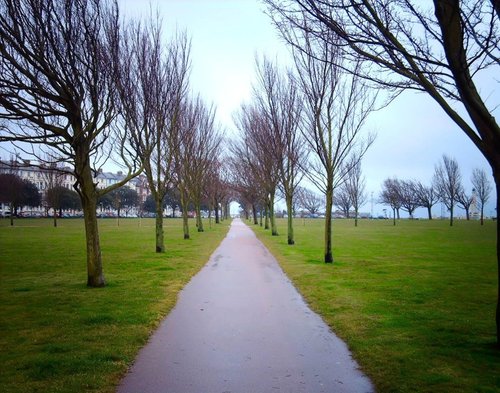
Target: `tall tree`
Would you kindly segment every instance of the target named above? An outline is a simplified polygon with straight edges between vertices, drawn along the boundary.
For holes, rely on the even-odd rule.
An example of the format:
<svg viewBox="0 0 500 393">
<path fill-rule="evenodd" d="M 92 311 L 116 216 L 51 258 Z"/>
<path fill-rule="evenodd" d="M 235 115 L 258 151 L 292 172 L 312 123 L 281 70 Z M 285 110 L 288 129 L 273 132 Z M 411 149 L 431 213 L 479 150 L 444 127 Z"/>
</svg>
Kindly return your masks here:
<svg viewBox="0 0 500 393">
<path fill-rule="evenodd" d="M 172 183 L 174 151 L 178 148 L 179 119 L 182 102 L 185 98 L 189 82 L 190 44 L 186 34 L 177 33 L 165 45 L 161 27 L 162 22 L 158 16 L 145 25 L 138 23 L 129 26 L 126 45 L 131 56 L 123 59 L 120 90 L 121 101 L 125 116 L 126 126 L 133 130 L 137 152 L 143 159 L 145 173 L 150 191 L 154 199 L 156 208 L 155 223 L 155 250 L 159 253 L 165 252 L 163 220 L 163 201 Z"/>
<path fill-rule="evenodd" d="M 0 141 L 25 142 L 35 147 L 29 152 L 36 155 L 40 151 L 44 154 L 57 155 L 71 165 L 75 179 L 75 188 L 81 198 L 85 225 L 87 256 L 87 285 L 91 287 L 101 287 L 105 285 L 99 239 L 96 211 L 97 197 L 124 184 L 138 173 L 134 156 L 129 156 L 128 141 L 123 127 L 115 127 L 118 115 L 118 108 L 116 104 L 116 82 L 119 71 L 120 41 L 120 27 L 117 3 L 110 5 L 106 1 L 53 0 L 41 1 L 19 0 L 0 0 L 0 119 L 6 121 L 6 127 L 2 128 Z M 129 170 L 122 181 L 106 189 L 98 190 L 93 178 L 98 169 L 113 153 L 113 147 Z"/>
<path fill-rule="evenodd" d="M 242 160 L 242 169 L 252 174 L 252 177 L 255 182 L 246 189 L 250 198 L 256 203 L 261 199 L 267 212 L 266 217 L 269 216 L 272 236 L 277 236 L 278 232 L 275 217 L 274 208 L 276 193 L 279 181 L 279 175 L 278 164 L 272 151 L 272 146 L 270 143 L 271 134 L 269 129 L 266 125 L 265 115 L 254 105 L 247 105 L 243 104 L 235 118 L 236 125 L 241 133 L 241 139 L 232 147 L 234 155 Z"/>
<path fill-rule="evenodd" d="M 486 173 L 483 169 L 475 168 L 473 171 L 472 178 L 471 180 L 478 197 L 480 205 L 480 217 L 481 225 L 485 224 L 484 223 L 484 207 L 488 200 L 491 192 L 491 186 Z"/>
<path fill-rule="evenodd" d="M 191 150 L 189 156 L 186 156 L 184 164 L 186 173 L 188 177 L 188 187 L 191 201 L 193 202 L 196 212 L 197 232 L 203 232 L 204 230 L 201 212 L 201 207 L 205 191 L 208 186 L 207 182 L 211 168 L 218 157 L 218 150 L 222 142 L 222 136 L 219 125 L 215 121 L 215 108 L 206 106 L 201 100 L 197 100 L 197 107 L 198 117 L 196 121 L 196 127 L 191 130 L 193 133 Z"/>
<path fill-rule="evenodd" d="M 458 200 L 458 196 L 462 191 L 462 179 L 458 163 L 454 158 L 443 155 L 442 162 L 438 163 L 435 168 L 435 172 L 433 180 L 436 189 L 440 197 L 440 199 L 446 206 L 450 213 L 450 226 L 453 226 L 454 212 L 454 207 Z"/>
<path fill-rule="evenodd" d="M 345 66 L 340 51 L 323 41 L 317 40 L 309 33 L 308 28 L 297 32 L 287 30 L 288 38 L 304 49 L 294 51 L 298 82 L 304 95 L 305 107 L 305 115 L 304 136 L 311 150 L 310 163 L 307 174 L 310 181 L 326 196 L 324 262 L 333 263 L 332 242 L 332 210 L 334 189 L 343 182 L 346 175 L 351 168 L 344 164 L 358 162 L 375 139 L 372 135 L 362 138 L 363 126 L 368 116 L 375 108 L 374 104 L 376 96 L 370 93 L 356 75 L 349 76 L 343 70 Z M 301 23 L 308 23 L 303 18 Z"/>
<path fill-rule="evenodd" d="M 292 28 L 302 29 L 306 28 L 316 37 L 340 49 L 344 58 L 364 61 L 364 67 L 360 70 L 354 67 L 349 70 L 380 86 L 395 90 L 410 89 L 426 92 L 472 141 L 489 162 L 495 179 L 497 199 L 497 211 L 500 211 L 500 128 L 493 114 L 497 102 L 485 100 L 494 87 L 500 64 L 498 43 L 500 39 L 500 8 L 497 1 L 453 0 L 434 0 L 432 5 L 410 0 L 389 2 L 385 0 L 338 0 L 326 1 L 304 0 L 265 0 L 271 8 L 270 14 L 281 29 Z M 500 288 L 499 284 L 497 298 L 496 324 L 497 343 L 500 347 Z M 497 248 L 498 280 L 500 284 L 500 219 L 497 223 Z M 489 78 L 491 89 L 479 89 L 477 83 L 481 78 Z M 307 27 L 303 24 L 301 15 L 305 15 L 308 21 Z"/>
<path fill-rule="evenodd" d="M 277 66 L 265 58 L 261 61 L 257 61 L 258 82 L 254 89 L 254 98 L 265 121 L 265 130 L 270 134 L 267 142 L 271 156 L 276 162 L 279 178 L 279 185 L 284 196 L 287 210 L 287 241 L 290 246 L 295 243 L 293 227 L 293 199 L 297 187 L 302 177 L 302 172 L 307 158 L 304 139 L 300 130 L 302 111 L 302 100 L 299 93 L 299 86 L 290 71 L 286 72 L 280 70 Z"/>
</svg>

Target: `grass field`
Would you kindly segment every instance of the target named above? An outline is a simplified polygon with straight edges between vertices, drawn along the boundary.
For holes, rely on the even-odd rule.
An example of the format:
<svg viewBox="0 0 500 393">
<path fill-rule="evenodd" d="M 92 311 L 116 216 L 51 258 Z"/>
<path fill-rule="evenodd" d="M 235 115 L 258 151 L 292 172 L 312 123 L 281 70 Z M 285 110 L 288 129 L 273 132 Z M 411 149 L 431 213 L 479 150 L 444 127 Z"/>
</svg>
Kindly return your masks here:
<svg viewBox="0 0 500 393">
<path fill-rule="evenodd" d="M 334 265 L 326 265 L 322 262 L 323 248 L 323 220 L 308 220 L 296 219 L 295 224 L 296 246 L 287 246 L 285 220 L 279 220 L 280 237 L 271 237 L 270 233 L 257 226 L 251 226 L 277 258 L 285 271 L 313 309 L 318 312 L 339 336 L 346 340 L 363 369 L 373 380 L 379 392 L 500 392 L 500 352 L 493 347 L 496 340 L 494 320 L 497 284 L 496 279 L 497 269 L 495 257 L 495 222 L 486 222 L 482 228 L 478 222 L 457 221 L 451 229 L 446 221 L 400 221 L 395 228 L 390 221 L 361 221 L 356 229 L 351 220 L 334 220 Z"/>
<path fill-rule="evenodd" d="M 117 383 L 141 346 L 145 343 L 151 331 L 175 304 L 178 292 L 206 262 L 227 231 L 229 222 L 210 227 L 205 223 L 205 233 L 197 233 L 192 222 L 192 240 L 182 240 L 182 220 L 165 220 L 167 254 L 159 255 L 154 252 L 154 220 L 122 219 L 119 227 L 114 219 L 102 220 L 100 226 L 104 271 L 109 286 L 101 289 L 87 289 L 86 284 L 86 271 L 83 220 L 59 219 L 59 228 L 53 228 L 50 219 L 16 220 L 14 228 L 8 227 L 9 220 L 1 219 L 0 227 L 0 392 L 114 392 Z"/>
</svg>

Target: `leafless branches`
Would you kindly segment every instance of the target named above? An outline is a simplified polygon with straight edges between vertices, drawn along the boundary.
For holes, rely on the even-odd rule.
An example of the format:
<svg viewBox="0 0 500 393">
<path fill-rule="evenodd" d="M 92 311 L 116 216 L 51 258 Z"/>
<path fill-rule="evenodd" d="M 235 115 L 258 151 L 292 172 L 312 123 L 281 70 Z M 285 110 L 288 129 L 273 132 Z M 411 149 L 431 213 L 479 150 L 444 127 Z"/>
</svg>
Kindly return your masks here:
<svg viewBox="0 0 500 393">
<path fill-rule="evenodd" d="M 437 165 L 436 164 L 433 182 L 441 201 L 443 202 L 450 212 L 450 226 L 453 226 L 454 211 L 454 207 L 458 199 L 459 194 L 462 192 L 462 186 L 461 182 L 462 178 L 458 164 L 456 160 L 443 154 L 442 162 Z"/>
</svg>

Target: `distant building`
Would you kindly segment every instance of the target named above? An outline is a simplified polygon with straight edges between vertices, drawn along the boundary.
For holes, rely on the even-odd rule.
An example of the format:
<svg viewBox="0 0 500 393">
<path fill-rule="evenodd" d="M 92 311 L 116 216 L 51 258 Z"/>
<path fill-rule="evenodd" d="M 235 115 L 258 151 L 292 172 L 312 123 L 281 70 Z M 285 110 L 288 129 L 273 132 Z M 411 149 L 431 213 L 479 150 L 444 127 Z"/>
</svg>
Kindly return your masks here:
<svg viewBox="0 0 500 393">
<path fill-rule="evenodd" d="M 25 180 L 32 182 L 42 194 L 42 200 L 47 189 L 49 189 L 54 182 L 53 178 L 57 175 L 57 184 L 74 191 L 73 186 L 75 182 L 75 178 L 70 172 L 73 170 L 69 167 L 58 165 L 51 166 L 43 163 L 38 163 L 33 161 L 16 158 L 8 161 L 0 160 L 0 173 L 11 173 L 16 175 Z M 115 173 L 99 170 L 94 178 L 98 188 L 106 188 L 123 180 L 126 176 L 120 171 Z M 140 203 L 144 202 L 149 194 L 149 188 L 146 176 L 141 174 L 127 183 L 127 185 L 138 193 Z M 0 204 L 1 211 L 5 212 L 9 210 L 7 205 Z M 36 210 L 43 211 L 42 206 Z"/>
</svg>

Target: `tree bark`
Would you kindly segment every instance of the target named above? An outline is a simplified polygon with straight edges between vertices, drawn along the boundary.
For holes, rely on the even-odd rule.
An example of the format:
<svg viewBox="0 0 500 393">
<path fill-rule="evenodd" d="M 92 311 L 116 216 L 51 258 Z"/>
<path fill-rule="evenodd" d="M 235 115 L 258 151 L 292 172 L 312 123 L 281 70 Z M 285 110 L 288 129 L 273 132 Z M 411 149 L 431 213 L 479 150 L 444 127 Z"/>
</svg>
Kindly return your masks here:
<svg viewBox="0 0 500 393">
<path fill-rule="evenodd" d="M 450 206 L 450 226 L 453 226 L 454 211 L 454 207 L 452 203 Z"/>
<path fill-rule="evenodd" d="M 274 196 L 275 198 L 274 192 L 270 194 L 269 207 L 270 220 L 271 224 L 271 228 L 272 236 L 277 236 L 279 235 L 276 224 L 274 208 Z"/>
<path fill-rule="evenodd" d="M 57 227 L 57 213 L 55 208 L 54 207 L 53 220 L 53 226 L 56 227 Z"/>
<path fill-rule="evenodd" d="M 294 239 L 293 220 L 293 204 L 292 197 L 291 195 L 287 195 L 286 200 L 287 212 L 288 216 L 287 221 L 288 226 L 287 233 L 287 237 L 288 245 L 294 245 L 295 243 Z"/>
<path fill-rule="evenodd" d="M 196 204 L 196 213 L 197 231 L 200 232 L 204 232 L 204 229 L 201 214 L 201 208 L 199 204 Z"/>
<path fill-rule="evenodd" d="M 254 202 L 252 205 L 253 221 L 254 225 L 258 225 L 258 220 L 256 207 Z"/>
<path fill-rule="evenodd" d="M 186 240 L 190 238 L 189 232 L 189 228 L 187 210 L 186 210 L 183 208 L 182 216 L 183 220 L 183 227 L 184 239 L 186 239 Z"/>
<path fill-rule="evenodd" d="M 497 218 L 496 216 L 497 228 L 497 283 L 497 295 L 496 318 L 496 328 L 497 346 L 500 350 L 500 219 L 499 221 L 498 216 L 500 209 L 500 197 L 499 199 L 500 191 L 500 168 L 498 169 L 495 168 L 493 173 L 496 187 L 497 199 L 496 206 Z"/>
<path fill-rule="evenodd" d="M 332 219 L 333 197 L 333 190 L 327 188 L 326 197 L 325 224 L 325 248 L 324 263 L 333 263 L 332 242 Z"/>
<path fill-rule="evenodd" d="M 85 230 L 86 236 L 87 260 L 87 271 L 88 275 L 87 286 L 92 287 L 104 287 L 106 284 L 103 272 L 98 227 L 96 210 L 97 206 L 97 198 L 92 181 L 83 185 L 81 190 L 82 204 L 84 215 Z M 88 168 L 88 176 L 90 176 L 90 168 Z"/>
<path fill-rule="evenodd" d="M 215 207 L 214 212 L 215 210 L 215 223 L 218 224 L 220 223 L 219 212 L 219 202 L 216 198 L 214 203 Z"/>
<path fill-rule="evenodd" d="M 163 210 L 162 201 L 155 198 L 155 208 L 156 212 L 155 225 L 156 249 L 156 253 L 161 253 L 165 252 L 164 240 L 163 217 Z"/>
<path fill-rule="evenodd" d="M 265 207 L 264 215 L 265 213 L 265 218 L 264 229 L 267 230 L 269 229 L 269 210 L 267 204 Z"/>
<path fill-rule="evenodd" d="M 428 213 L 428 219 L 431 220 L 432 220 L 431 206 L 430 208 L 429 206 L 427 207 Z"/>
</svg>

